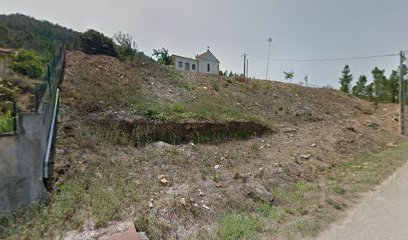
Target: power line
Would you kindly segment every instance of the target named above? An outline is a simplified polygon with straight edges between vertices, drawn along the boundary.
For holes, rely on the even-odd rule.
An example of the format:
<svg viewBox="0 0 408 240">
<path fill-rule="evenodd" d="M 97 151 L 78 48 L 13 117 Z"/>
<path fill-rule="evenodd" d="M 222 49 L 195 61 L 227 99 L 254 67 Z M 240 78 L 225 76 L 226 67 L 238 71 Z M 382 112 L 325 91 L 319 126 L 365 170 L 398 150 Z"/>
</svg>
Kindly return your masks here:
<svg viewBox="0 0 408 240">
<path fill-rule="evenodd" d="M 332 58 L 312 59 L 294 59 L 274 58 L 270 58 L 269 61 L 273 61 L 290 62 L 331 62 L 340 61 L 357 60 L 368 59 L 379 58 L 390 57 L 399 56 L 399 54 L 384 54 L 382 55 L 378 55 L 362 56 L 354 57 L 336 58 Z M 255 56 L 256 55 L 247 54 L 247 56 L 248 56 L 259 59 L 268 61 L 268 59 L 263 57 Z M 404 52 L 408 52 L 408 51 L 404 51 Z"/>
</svg>

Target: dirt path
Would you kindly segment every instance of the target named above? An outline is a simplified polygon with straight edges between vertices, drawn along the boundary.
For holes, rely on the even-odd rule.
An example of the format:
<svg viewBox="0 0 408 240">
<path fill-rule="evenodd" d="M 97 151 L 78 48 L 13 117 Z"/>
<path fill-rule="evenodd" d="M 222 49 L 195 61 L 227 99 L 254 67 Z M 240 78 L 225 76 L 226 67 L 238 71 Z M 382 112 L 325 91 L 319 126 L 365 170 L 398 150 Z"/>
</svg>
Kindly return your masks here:
<svg viewBox="0 0 408 240">
<path fill-rule="evenodd" d="M 328 239 L 335 240 L 339 239 L 358 240 L 364 239 L 377 240 L 389 240 L 408 239 L 408 162 L 384 182 L 374 191 L 369 193 L 361 199 L 361 203 L 352 208 L 344 219 L 340 222 L 335 224 L 329 229 L 321 234 L 317 239 L 328 240 Z M 408 153 L 404 154 L 408 157 Z"/>
</svg>

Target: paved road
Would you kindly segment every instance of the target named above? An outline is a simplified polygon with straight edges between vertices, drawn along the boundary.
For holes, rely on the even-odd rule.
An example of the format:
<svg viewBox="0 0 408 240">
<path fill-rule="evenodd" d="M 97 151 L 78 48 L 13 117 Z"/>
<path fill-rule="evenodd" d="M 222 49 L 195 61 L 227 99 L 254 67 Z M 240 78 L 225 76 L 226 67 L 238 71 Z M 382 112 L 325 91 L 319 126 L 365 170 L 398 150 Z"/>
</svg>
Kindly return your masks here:
<svg viewBox="0 0 408 240">
<path fill-rule="evenodd" d="M 392 176 L 379 186 L 376 190 L 365 195 L 359 204 L 352 208 L 344 219 L 338 223 L 334 223 L 329 229 L 321 234 L 317 239 L 324 240 L 408 240 L 408 163 L 396 171 Z"/>
</svg>

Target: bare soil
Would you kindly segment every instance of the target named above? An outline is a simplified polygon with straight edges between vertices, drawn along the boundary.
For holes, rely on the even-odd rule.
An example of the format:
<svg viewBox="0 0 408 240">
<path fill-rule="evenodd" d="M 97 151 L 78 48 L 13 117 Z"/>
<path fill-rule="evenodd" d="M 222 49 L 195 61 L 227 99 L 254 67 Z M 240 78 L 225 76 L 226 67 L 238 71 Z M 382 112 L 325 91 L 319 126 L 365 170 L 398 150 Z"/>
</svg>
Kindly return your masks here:
<svg viewBox="0 0 408 240">
<path fill-rule="evenodd" d="M 380 163 L 360 160 L 367 152 L 379 152 L 387 149 L 391 142 L 397 144 L 404 140 L 397 133 L 398 126 L 396 106 L 370 103 L 331 89 L 312 88 L 272 81 L 248 80 L 242 82 L 233 78 L 196 74 L 176 73 L 172 69 L 146 63 L 122 62 L 108 56 L 89 56 L 79 52 L 70 52 L 67 56 L 65 76 L 62 87 L 55 161 L 55 191 L 52 202 L 46 207 L 53 210 L 60 206 L 58 202 L 68 199 L 68 209 L 60 218 L 54 217 L 55 222 L 61 221 L 57 227 L 39 227 L 44 238 L 63 237 L 68 230 L 83 229 L 84 223 L 92 220 L 96 228 L 107 225 L 113 221 L 133 220 L 138 231 L 144 231 L 152 239 L 221 239 L 225 238 L 260 239 L 293 239 L 315 235 L 340 215 L 343 209 L 354 204 L 358 195 L 383 178 L 398 166 L 399 162 L 385 164 L 368 183 L 341 185 L 346 176 L 359 173 L 356 169 L 370 173 Z M 162 103 L 183 104 L 182 111 L 166 112 L 166 118 L 149 119 L 157 124 L 171 124 L 166 131 L 178 132 L 185 122 L 206 122 L 251 121 L 274 130 L 266 135 L 254 136 L 250 139 L 179 144 L 175 145 L 160 141 L 138 147 L 131 141 L 119 142 L 106 139 L 106 132 L 111 139 L 123 136 L 105 126 L 98 128 L 92 127 L 88 120 L 100 118 L 108 111 L 130 113 L 137 118 L 149 118 L 145 111 L 138 111 L 134 104 L 140 104 L 133 97 L 148 99 L 141 104 L 148 105 L 151 98 Z M 247 193 L 249 181 L 273 196 L 272 205 Z M 242 228 L 255 231 L 231 237 L 229 230 L 235 231 L 229 221 L 236 218 L 249 223 Z M 25 218 L 20 216 L 8 225 L 15 231 L 22 230 L 12 224 L 31 217 L 29 213 Z M 202 108 L 209 112 L 196 111 Z M 208 125 L 209 132 L 214 126 Z M 213 110 L 219 114 L 210 114 Z M 75 189 L 74 195 L 69 189 Z M 13 235 L 12 229 L 8 234 Z"/>
<path fill-rule="evenodd" d="M 141 148 L 98 145 L 85 156 L 91 159 L 95 155 L 103 155 L 112 162 L 128 161 L 129 156 L 151 155 L 143 161 L 135 163 L 129 174 L 135 174 L 136 180 L 151 182 L 142 187 L 144 191 L 140 201 L 133 206 L 136 215 L 143 214 L 135 223 L 139 222 L 144 218 L 153 218 L 158 226 L 138 226 L 149 228 L 144 230 L 151 233 L 152 238 L 185 238 L 203 231 L 203 226 L 214 228 L 216 217 L 230 201 L 241 203 L 254 201 L 243 194 L 247 178 L 256 178 L 268 191 L 273 192 L 275 188 L 287 186 L 299 180 L 316 183 L 331 171 L 336 171 L 336 166 L 346 159 L 352 158 L 364 151 L 380 151 L 388 142 L 398 142 L 395 105 L 378 105 L 347 96 L 335 90 L 307 88 L 295 85 L 277 82 L 251 81 L 239 82 L 228 78 L 198 74 L 182 74 L 182 79 L 194 89 L 189 90 L 173 82 L 170 76 L 159 67 L 140 63 L 122 63 L 112 58 L 104 56 L 87 56 L 81 53 L 70 53 L 68 57 L 66 75 L 63 87 L 62 99 L 69 98 L 71 94 L 80 98 L 72 100 L 69 105 L 95 104 L 102 112 L 107 103 L 114 109 L 129 107 L 126 99 L 118 99 L 122 95 L 107 91 L 108 96 L 102 96 L 106 87 L 111 91 L 120 91 L 124 88 L 137 85 L 141 92 L 149 94 L 164 101 L 174 101 L 188 103 L 204 89 L 215 98 L 223 98 L 225 94 L 229 100 L 224 104 L 234 104 L 238 108 L 242 108 L 257 116 L 261 116 L 271 120 L 278 132 L 262 138 L 256 138 L 246 141 L 235 141 L 214 145 L 179 145 L 174 147 L 164 144 L 155 144 Z M 160 186 L 159 175 L 164 175 L 170 184 L 166 186 Z M 76 112 L 74 108 L 67 106 L 67 111 L 61 111 L 62 117 Z M 309 212 L 317 211 L 320 206 L 307 206 Z M 152 210 L 147 206 L 152 197 L 154 201 Z M 186 200 L 186 207 L 179 202 L 184 196 Z M 212 85 L 219 84 L 220 88 L 217 92 Z M 302 159 L 301 155 L 310 155 L 309 159 Z M 83 118 L 83 114 L 79 114 L 72 117 Z M 174 132 L 178 132 L 178 127 L 174 125 Z M 276 199 L 276 204 L 285 204 Z M 64 148 L 59 151 L 73 151 Z M 203 208 L 204 204 L 211 209 Z M 106 100 L 96 100 L 107 97 Z M 81 152 L 87 149 L 79 148 Z M 65 127 L 63 121 L 60 126 Z"/>
</svg>

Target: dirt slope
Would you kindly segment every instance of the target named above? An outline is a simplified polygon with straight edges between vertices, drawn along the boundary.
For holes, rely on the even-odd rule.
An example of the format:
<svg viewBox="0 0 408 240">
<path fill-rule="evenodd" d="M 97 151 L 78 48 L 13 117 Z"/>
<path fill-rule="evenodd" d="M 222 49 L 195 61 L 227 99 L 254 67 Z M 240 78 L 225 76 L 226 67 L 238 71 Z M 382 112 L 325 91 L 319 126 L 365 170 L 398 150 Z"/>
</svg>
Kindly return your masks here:
<svg viewBox="0 0 408 240">
<path fill-rule="evenodd" d="M 8 226 L 8 237 L 22 230 L 26 225 L 21 223 L 35 217 L 46 224 L 34 224 L 36 231 L 24 233 L 28 236 L 37 234 L 46 238 L 61 237 L 68 231 L 102 227 L 112 221 L 133 220 L 139 231 L 144 231 L 152 239 L 274 239 L 301 238 L 314 235 L 340 214 L 342 210 L 353 203 L 360 192 L 366 190 L 389 174 L 400 162 L 383 162 L 370 159 L 366 153 L 382 151 L 390 141 L 396 143 L 403 140 L 397 134 L 396 105 L 377 105 L 354 98 L 334 90 L 311 88 L 271 81 L 247 80 L 198 74 L 187 74 L 149 63 L 121 62 L 113 58 L 104 56 L 88 56 L 80 52 L 70 52 L 67 56 L 65 76 L 61 92 L 61 103 L 55 164 L 56 190 L 46 212 L 40 207 L 15 218 Z M 93 120 L 113 115 L 131 121 L 142 119 L 156 123 L 170 122 L 176 126 L 177 122 L 210 122 L 247 121 L 262 124 L 274 130 L 268 134 L 244 140 L 219 141 L 173 145 L 162 142 L 156 142 L 137 147 L 131 141 L 119 142 L 111 139 L 123 139 L 123 132 L 106 127 L 93 126 Z"/>
<path fill-rule="evenodd" d="M 185 105 L 193 105 L 198 102 L 202 105 L 208 105 L 209 110 L 216 108 L 236 109 L 243 113 L 276 122 L 294 123 L 347 118 L 356 114 L 374 112 L 374 105 L 355 98 L 351 98 L 337 91 L 326 89 L 307 88 L 292 84 L 255 80 L 249 80 L 242 82 L 232 78 L 189 73 L 179 73 L 170 68 L 165 68 L 153 64 L 129 62 L 123 63 L 114 58 L 106 56 L 89 56 L 80 52 L 70 52 L 68 56 L 66 75 L 64 86 L 66 96 L 64 101 L 75 106 L 79 109 L 103 111 L 103 108 L 110 107 L 115 109 L 130 108 L 139 101 L 136 98 L 141 96 L 159 104 L 163 102 L 178 103 Z M 218 118 L 203 114 L 198 116 L 211 119 Z M 230 116 L 234 116 L 235 112 L 232 112 Z M 186 111 L 195 111 L 187 108 Z"/>
</svg>

